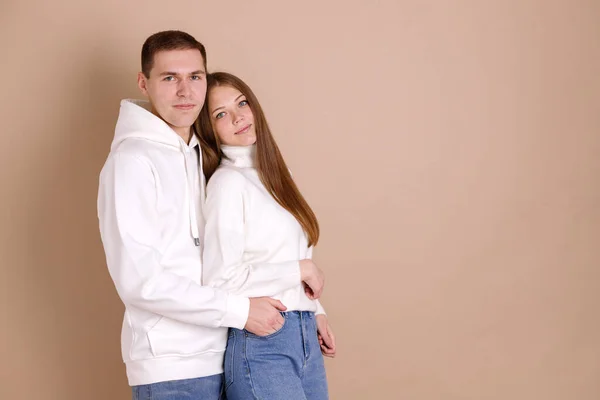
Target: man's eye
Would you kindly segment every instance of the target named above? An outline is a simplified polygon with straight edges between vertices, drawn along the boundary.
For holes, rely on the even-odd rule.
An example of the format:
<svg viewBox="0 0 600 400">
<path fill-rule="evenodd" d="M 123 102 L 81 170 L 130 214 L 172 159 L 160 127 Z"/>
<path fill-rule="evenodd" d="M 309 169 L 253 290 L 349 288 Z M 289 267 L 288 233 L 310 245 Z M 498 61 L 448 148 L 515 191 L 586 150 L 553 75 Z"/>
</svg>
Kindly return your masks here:
<svg viewBox="0 0 600 400">
<path fill-rule="evenodd" d="M 194 75 L 190 78 L 193 80 L 200 80 L 201 78 L 202 77 L 198 75 Z"/>
<path fill-rule="evenodd" d="M 174 77 L 172 76 L 168 76 L 163 79 L 166 81 L 170 81 L 174 80 Z"/>
<path fill-rule="evenodd" d="M 218 113 L 215 117 L 217 119 L 222 119 L 220 118 L 224 117 L 225 113 L 223 112 Z"/>
</svg>

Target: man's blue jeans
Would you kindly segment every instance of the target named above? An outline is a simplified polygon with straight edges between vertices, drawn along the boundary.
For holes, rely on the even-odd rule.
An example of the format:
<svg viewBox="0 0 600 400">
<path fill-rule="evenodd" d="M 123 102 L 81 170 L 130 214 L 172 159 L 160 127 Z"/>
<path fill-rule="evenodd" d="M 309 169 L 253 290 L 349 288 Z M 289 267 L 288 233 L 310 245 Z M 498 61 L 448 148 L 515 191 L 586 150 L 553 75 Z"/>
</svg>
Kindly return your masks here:
<svg viewBox="0 0 600 400">
<path fill-rule="evenodd" d="M 211 376 L 199 378 L 169 381 L 145 385 L 141 385 L 132 387 L 132 400 L 220 400 L 224 400 L 223 381 L 223 374 L 219 374 Z"/>
</svg>

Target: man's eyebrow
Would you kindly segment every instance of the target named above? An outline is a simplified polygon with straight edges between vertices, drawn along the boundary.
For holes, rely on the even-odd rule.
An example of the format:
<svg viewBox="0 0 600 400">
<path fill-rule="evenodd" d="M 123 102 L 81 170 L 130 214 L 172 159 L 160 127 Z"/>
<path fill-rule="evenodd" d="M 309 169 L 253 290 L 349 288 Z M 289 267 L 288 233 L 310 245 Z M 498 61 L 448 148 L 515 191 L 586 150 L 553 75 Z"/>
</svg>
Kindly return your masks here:
<svg viewBox="0 0 600 400">
<path fill-rule="evenodd" d="M 159 74 L 161 76 L 179 76 L 182 74 L 175 72 L 170 71 L 166 71 Z M 188 75 L 204 75 L 207 73 L 203 70 L 197 70 L 192 72 Z"/>
<path fill-rule="evenodd" d="M 215 108 L 211 112 L 211 114 L 220 109 L 226 108 L 223 106 Z M 237 101 L 240 97 L 244 97 L 244 94 L 240 94 L 239 97 L 238 95 L 234 101 Z"/>
</svg>

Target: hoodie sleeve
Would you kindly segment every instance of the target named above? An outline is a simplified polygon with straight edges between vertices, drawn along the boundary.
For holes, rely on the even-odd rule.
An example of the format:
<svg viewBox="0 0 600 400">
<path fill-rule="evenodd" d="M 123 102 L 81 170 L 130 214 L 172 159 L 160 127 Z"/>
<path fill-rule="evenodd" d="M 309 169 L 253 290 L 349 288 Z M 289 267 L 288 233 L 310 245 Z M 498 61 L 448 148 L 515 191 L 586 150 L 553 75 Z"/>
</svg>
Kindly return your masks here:
<svg viewBox="0 0 600 400">
<path fill-rule="evenodd" d="M 291 260 L 286 262 L 251 264 L 244 262 L 243 257 L 245 245 L 245 228 L 244 215 L 247 207 L 244 188 L 246 181 L 244 177 L 236 171 L 222 171 L 221 175 L 216 175 L 212 177 L 207 190 L 207 198 L 204 208 L 206 222 L 205 235 L 205 243 L 203 255 L 203 281 L 208 285 L 226 290 L 235 294 L 243 293 L 250 297 L 273 296 L 301 284 L 301 274 L 298 260 Z"/>
<path fill-rule="evenodd" d="M 138 157 L 131 155 L 117 153 L 110 156 L 101 174 L 98 199 L 98 212 L 101 236 L 105 251 L 109 271 L 121 299 L 127 306 L 132 306 L 187 323 L 210 327 L 233 327 L 241 329 L 245 326 L 249 310 L 249 299 L 210 287 L 202 286 L 187 278 L 171 273 L 160 264 L 160 256 L 158 249 L 161 233 L 158 228 L 156 208 L 157 194 L 154 176 L 151 165 Z"/>
</svg>

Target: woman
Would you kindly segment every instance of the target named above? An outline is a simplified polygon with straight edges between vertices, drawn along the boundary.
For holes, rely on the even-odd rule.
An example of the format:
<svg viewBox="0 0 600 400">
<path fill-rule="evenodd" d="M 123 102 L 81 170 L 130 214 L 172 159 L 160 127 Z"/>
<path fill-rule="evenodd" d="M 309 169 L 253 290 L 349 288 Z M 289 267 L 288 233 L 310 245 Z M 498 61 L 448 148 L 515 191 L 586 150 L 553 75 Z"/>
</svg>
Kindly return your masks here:
<svg viewBox="0 0 600 400">
<path fill-rule="evenodd" d="M 336 353 L 334 338 L 318 300 L 322 287 L 322 274 L 311 260 L 312 247 L 318 242 L 319 229 L 316 217 L 294 183 L 271 133 L 262 110 L 252 90 L 240 79 L 228 73 L 219 72 L 208 75 L 207 102 L 195 126 L 202 143 L 204 173 L 208 181 L 206 203 L 204 209 L 206 221 L 203 280 L 206 284 L 250 297 L 268 296 L 280 300 L 288 309 L 282 314 L 281 327 L 265 336 L 258 336 L 245 330 L 230 329 L 224 364 L 226 393 L 229 400 L 266 399 L 328 399 L 323 355 L 332 356 Z"/>
</svg>

